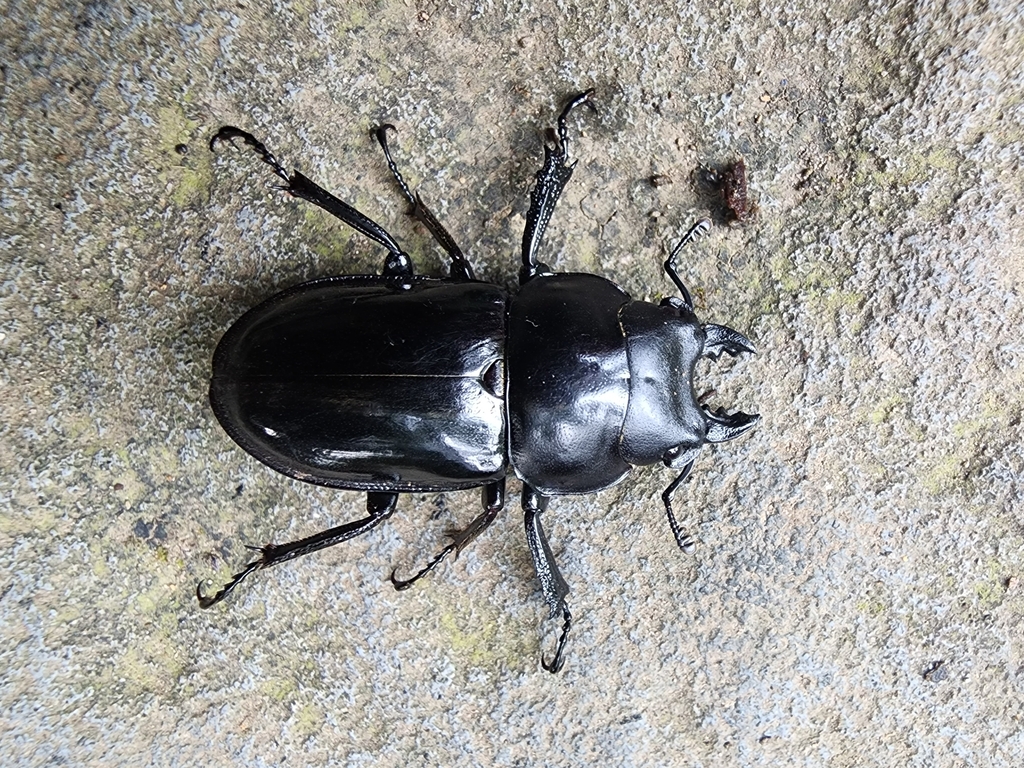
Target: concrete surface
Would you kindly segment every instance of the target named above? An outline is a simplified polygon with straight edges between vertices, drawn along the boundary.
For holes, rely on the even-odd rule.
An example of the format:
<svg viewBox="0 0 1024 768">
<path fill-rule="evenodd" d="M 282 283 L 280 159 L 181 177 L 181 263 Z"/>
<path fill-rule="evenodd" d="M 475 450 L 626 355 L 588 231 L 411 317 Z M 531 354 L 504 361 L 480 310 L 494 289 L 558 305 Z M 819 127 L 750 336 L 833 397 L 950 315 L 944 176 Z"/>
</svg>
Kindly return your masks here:
<svg viewBox="0 0 1024 768">
<path fill-rule="evenodd" d="M 1022 429 L 1024 18 L 1017 2 L 968 3 L 476 2 L 81 3 L 4 2 L 0 155 L 0 377 L 0 751 L 4 765 L 997 766 L 1017 764 L 1023 749 Z M 439 548 L 446 527 L 476 514 L 476 493 L 404 497 L 394 522 L 363 540 L 259 574 L 226 605 L 200 612 L 192 595 L 198 580 L 222 581 L 250 557 L 243 545 L 295 538 L 363 514 L 361 496 L 311 487 L 274 474 L 238 449 L 217 425 L 205 399 L 212 351 L 221 333 L 250 305 L 308 277 L 377 270 L 381 251 L 312 208 L 284 197 L 252 155 L 227 147 L 212 155 L 205 142 L 225 122 L 253 130 L 280 156 L 387 226 L 412 251 L 419 271 L 441 273 L 443 262 L 424 231 L 407 219 L 367 129 L 385 119 L 397 125 L 397 158 L 488 280 L 512 285 L 528 194 L 544 135 L 567 93 L 594 86 L 600 114 L 574 120 L 579 167 L 550 228 L 546 254 L 556 268 L 605 274 L 639 297 L 671 292 L 660 265 L 673 241 L 714 202 L 693 178 L 696 167 L 745 157 L 758 214 L 743 227 L 717 227 L 688 254 L 682 270 L 704 317 L 747 331 L 760 350 L 750 361 L 701 367 L 698 389 L 716 389 L 712 400 L 765 415 L 753 435 L 706 452 L 679 503 L 680 517 L 701 543 L 692 557 L 677 551 L 658 499 L 671 474 L 655 467 L 593 497 L 557 499 L 546 518 L 578 621 L 561 676 L 539 670 L 541 649 L 550 654 L 559 622 L 546 620 L 515 502 L 474 548 L 405 594 L 386 584 L 391 567 L 409 571 Z"/>
</svg>

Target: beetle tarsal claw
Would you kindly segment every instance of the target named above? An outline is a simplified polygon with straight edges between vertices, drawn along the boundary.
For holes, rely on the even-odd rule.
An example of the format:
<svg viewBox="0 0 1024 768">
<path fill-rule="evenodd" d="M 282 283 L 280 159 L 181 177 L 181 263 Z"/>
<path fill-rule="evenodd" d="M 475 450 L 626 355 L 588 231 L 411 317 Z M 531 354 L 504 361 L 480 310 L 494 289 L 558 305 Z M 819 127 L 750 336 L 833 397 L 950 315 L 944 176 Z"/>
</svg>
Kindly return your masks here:
<svg viewBox="0 0 1024 768">
<path fill-rule="evenodd" d="M 562 610 L 563 624 L 560 636 L 558 640 L 554 657 L 550 663 L 542 656 L 541 661 L 542 668 L 549 672 L 554 674 L 560 672 L 564 664 L 564 651 L 567 639 L 572 623 L 572 617 L 567 604 L 563 599 L 561 606 Z"/>
<path fill-rule="evenodd" d="M 390 574 L 389 579 L 396 591 L 404 591 L 413 585 L 422 574 L 418 573 L 410 579 L 401 579 L 396 576 L 397 572 L 397 568 L 394 568 Z"/>
<path fill-rule="evenodd" d="M 456 551 L 456 557 L 458 553 L 458 544 L 453 542 L 442 549 L 425 567 L 421 569 L 414 575 L 408 579 L 401 579 L 396 577 L 397 568 L 392 571 L 389 578 L 392 584 L 397 591 L 404 591 L 410 587 L 427 574 L 436 568 L 452 551 Z"/>
<path fill-rule="evenodd" d="M 202 589 L 202 582 L 198 583 L 196 589 L 196 597 L 201 608 L 208 608 L 218 603 L 228 596 L 237 585 L 253 572 L 264 566 L 264 559 L 249 562 L 243 570 L 233 576 L 231 580 L 224 585 L 218 592 L 211 596 L 205 595 Z"/>
<path fill-rule="evenodd" d="M 737 331 L 726 326 L 712 324 L 708 324 L 703 327 L 706 335 L 704 350 L 704 356 L 716 361 L 723 352 L 733 357 L 745 352 L 753 354 L 756 350 L 752 342 Z"/>
<path fill-rule="evenodd" d="M 748 414 L 741 412 L 729 413 L 720 407 L 713 412 L 705 411 L 705 416 L 707 423 L 707 431 L 705 437 L 706 442 L 717 443 L 728 441 L 739 437 L 751 429 L 760 419 L 760 414 Z"/>
</svg>

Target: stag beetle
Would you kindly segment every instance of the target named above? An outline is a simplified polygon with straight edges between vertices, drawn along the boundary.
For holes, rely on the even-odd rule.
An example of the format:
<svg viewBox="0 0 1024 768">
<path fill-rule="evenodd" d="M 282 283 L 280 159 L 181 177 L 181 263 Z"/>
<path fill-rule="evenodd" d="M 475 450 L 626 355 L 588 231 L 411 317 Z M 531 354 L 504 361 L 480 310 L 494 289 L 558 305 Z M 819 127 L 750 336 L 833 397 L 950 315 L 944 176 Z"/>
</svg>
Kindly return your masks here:
<svg viewBox="0 0 1024 768">
<path fill-rule="evenodd" d="M 406 589 L 454 552 L 455 556 L 490 525 L 504 505 L 505 478 L 510 470 L 521 480 L 526 539 L 552 619 L 560 613 L 563 623 L 552 661 L 540 660 L 546 671 L 559 672 L 572 619 L 566 599 L 569 589 L 557 566 L 540 521 L 551 496 L 590 493 L 618 484 L 635 466 L 662 463 L 679 473 L 661 495 L 672 532 L 681 549 L 692 552 L 693 542 L 676 521 L 670 498 L 689 474 L 703 445 L 737 438 L 756 423 L 758 415 L 705 410 L 693 391 L 694 368 L 699 358 L 755 351 L 751 341 L 726 326 L 701 323 L 675 265 L 682 247 L 710 227 L 705 219 L 692 226 L 663 266 L 680 293 L 656 304 L 635 300 L 611 281 L 592 274 L 555 273 L 536 256 L 559 196 L 574 171 L 566 120 L 580 104 L 592 107 L 589 90 L 571 99 L 558 117 L 556 138 L 545 146 L 544 164 L 536 176 L 524 230 L 518 293 L 475 279 L 470 263 L 444 227 L 406 183 L 391 156 L 385 124 L 375 131 L 390 172 L 411 210 L 451 259 L 448 278 L 415 276 L 410 258 L 384 228 L 296 171 L 290 174 L 252 134 L 226 125 L 209 142 L 241 139 L 285 182 L 284 191 L 320 207 L 388 250 L 380 275 L 346 275 L 314 280 L 283 291 L 243 315 L 221 338 L 214 355 L 210 399 L 214 413 L 229 436 L 258 460 L 293 478 L 320 485 L 367 491 L 366 517 L 290 543 L 268 545 L 218 592 L 209 597 L 197 586 L 198 603 L 206 609 L 224 599 L 248 574 L 365 534 L 393 514 L 400 493 L 482 489 L 482 513 L 461 530 L 448 532 L 452 541 L 410 579 L 390 578 L 396 589 Z"/>
</svg>

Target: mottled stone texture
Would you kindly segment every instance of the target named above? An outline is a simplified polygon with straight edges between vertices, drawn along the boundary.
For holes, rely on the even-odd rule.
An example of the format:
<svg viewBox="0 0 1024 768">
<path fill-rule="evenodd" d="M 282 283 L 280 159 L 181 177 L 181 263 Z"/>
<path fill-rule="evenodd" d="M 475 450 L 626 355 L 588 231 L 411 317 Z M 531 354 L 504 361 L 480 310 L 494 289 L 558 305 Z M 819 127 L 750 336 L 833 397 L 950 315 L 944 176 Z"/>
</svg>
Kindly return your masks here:
<svg viewBox="0 0 1024 768">
<path fill-rule="evenodd" d="M 1022 368 L 1024 19 L 1018 3 L 846 3 L 440 1 L 69 3 L 7 0 L 0 54 L 0 751 L 5 765 L 269 765 L 978 766 L 1015 764 L 1024 753 Z M 647 298 L 671 292 L 660 262 L 692 220 L 720 206 L 697 170 L 744 158 L 757 213 L 742 226 L 718 226 L 687 255 L 680 269 L 704 318 L 745 330 L 760 350 L 754 359 L 701 366 L 699 389 L 715 389 L 710 401 L 764 414 L 755 433 L 705 453 L 679 500 L 679 516 L 700 543 L 692 556 L 676 548 L 659 501 L 671 473 L 648 469 L 593 497 L 556 499 L 545 519 L 579 619 L 561 676 L 539 670 L 541 648 L 550 655 L 559 621 L 546 621 L 516 504 L 463 556 L 402 595 L 386 582 L 392 566 L 409 574 L 443 543 L 443 530 L 476 514 L 476 493 L 404 497 L 393 523 L 360 541 L 259 574 L 228 603 L 203 613 L 192 595 L 199 579 L 222 580 L 250 557 L 244 545 L 298 537 L 363 514 L 363 498 L 288 481 L 249 458 L 217 426 L 206 400 L 211 354 L 220 333 L 250 305 L 308 277 L 377 270 L 382 252 L 320 212 L 283 196 L 252 154 L 205 144 L 225 122 L 252 130 L 279 155 L 388 227 L 409 248 L 420 271 L 441 273 L 443 261 L 426 232 L 407 218 L 368 129 L 385 120 L 397 125 L 395 156 L 487 280 L 510 285 L 543 134 L 567 94 L 593 86 L 600 113 L 573 120 L 579 166 L 551 225 L 544 258 L 558 269 L 596 272 Z"/>
</svg>

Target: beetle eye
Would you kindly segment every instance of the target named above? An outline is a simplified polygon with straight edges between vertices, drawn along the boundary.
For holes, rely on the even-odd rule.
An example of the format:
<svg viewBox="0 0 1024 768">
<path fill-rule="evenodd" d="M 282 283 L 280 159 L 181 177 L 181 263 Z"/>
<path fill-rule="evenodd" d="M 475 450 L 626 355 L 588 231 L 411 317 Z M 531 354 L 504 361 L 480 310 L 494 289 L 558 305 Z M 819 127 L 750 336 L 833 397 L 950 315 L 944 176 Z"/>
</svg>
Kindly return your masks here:
<svg viewBox="0 0 1024 768">
<path fill-rule="evenodd" d="M 683 310 L 687 310 L 689 309 L 686 304 L 681 298 L 674 296 L 670 296 L 662 299 L 659 305 L 660 307 L 673 309 L 678 315 Z"/>
<path fill-rule="evenodd" d="M 696 459 L 701 450 L 700 446 L 695 446 L 679 445 L 670 448 L 663 453 L 662 461 L 666 467 L 680 469 L 692 462 Z"/>
</svg>

